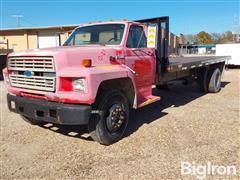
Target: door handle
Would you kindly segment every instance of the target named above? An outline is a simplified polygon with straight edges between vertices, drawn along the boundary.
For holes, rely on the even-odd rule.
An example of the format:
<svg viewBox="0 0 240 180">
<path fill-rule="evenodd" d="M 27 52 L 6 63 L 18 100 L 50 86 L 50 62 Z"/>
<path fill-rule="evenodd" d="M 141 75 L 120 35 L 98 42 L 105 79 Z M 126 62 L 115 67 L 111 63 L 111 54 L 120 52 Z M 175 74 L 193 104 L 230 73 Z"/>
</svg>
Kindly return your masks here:
<svg viewBox="0 0 240 180">
<path fill-rule="evenodd" d="M 125 56 L 123 55 L 118 55 L 117 54 L 116 59 L 122 60 L 125 60 Z"/>
</svg>

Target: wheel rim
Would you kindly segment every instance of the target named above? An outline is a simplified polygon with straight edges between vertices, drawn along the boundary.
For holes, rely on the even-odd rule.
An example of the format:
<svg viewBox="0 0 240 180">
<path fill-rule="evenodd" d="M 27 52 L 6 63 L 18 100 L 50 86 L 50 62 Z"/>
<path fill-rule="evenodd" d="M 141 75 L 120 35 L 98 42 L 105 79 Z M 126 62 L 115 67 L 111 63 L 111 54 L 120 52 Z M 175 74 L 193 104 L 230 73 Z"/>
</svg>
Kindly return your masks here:
<svg viewBox="0 0 240 180">
<path fill-rule="evenodd" d="M 106 117 L 106 122 L 107 128 L 110 133 L 115 133 L 119 131 L 123 128 L 126 121 L 126 113 L 123 107 L 123 105 L 119 104 L 114 104 L 109 110 L 109 114 L 107 118 Z"/>
</svg>

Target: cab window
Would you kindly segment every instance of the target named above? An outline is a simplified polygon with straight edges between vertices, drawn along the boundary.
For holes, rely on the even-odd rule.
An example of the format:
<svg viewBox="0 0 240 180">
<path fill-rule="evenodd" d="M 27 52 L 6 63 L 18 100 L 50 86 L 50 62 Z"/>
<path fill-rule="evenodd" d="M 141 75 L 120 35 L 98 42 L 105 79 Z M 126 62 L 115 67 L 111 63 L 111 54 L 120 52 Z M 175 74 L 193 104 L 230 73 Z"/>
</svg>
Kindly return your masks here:
<svg viewBox="0 0 240 180">
<path fill-rule="evenodd" d="M 66 46 L 73 46 L 94 44 L 111 45 L 117 45 L 121 44 L 122 39 L 125 27 L 125 25 L 123 24 L 102 24 L 98 25 L 93 25 L 81 27 L 77 28 L 71 35 L 64 44 Z"/>
<path fill-rule="evenodd" d="M 146 48 L 147 46 L 147 39 L 144 32 L 143 27 L 134 25 L 133 24 L 130 28 L 126 46 L 129 48 Z"/>
</svg>

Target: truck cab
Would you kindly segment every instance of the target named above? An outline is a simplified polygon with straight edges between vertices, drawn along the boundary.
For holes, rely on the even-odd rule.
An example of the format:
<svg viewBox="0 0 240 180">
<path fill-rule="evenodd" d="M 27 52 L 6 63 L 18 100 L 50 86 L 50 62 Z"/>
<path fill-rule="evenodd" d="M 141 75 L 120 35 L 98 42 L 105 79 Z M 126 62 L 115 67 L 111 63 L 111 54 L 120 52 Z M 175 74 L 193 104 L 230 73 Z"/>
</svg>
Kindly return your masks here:
<svg viewBox="0 0 240 180">
<path fill-rule="evenodd" d="M 112 144 L 117 141 L 123 136 L 129 120 L 129 108 L 139 108 L 154 102 L 160 99 L 160 97 L 152 95 L 152 85 L 155 84 L 158 86 L 168 80 L 179 78 L 192 74 L 193 71 L 185 69 L 183 73 L 176 73 L 173 67 L 169 66 L 168 51 L 168 17 L 159 18 L 136 21 L 116 21 L 100 22 L 82 25 L 75 29 L 63 45 L 59 47 L 40 49 L 36 49 L 12 53 L 8 57 L 7 66 L 3 71 L 5 82 L 8 92 L 8 106 L 11 111 L 19 114 L 27 121 L 33 124 L 39 124 L 45 122 L 49 122 L 58 124 L 77 125 L 88 124 L 90 134 L 92 139 L 106 145 Z M 207 67 L 206 70 L 196 71 L 196 75 L 199 71 L 205 76 L 207 72 Z M 165 28 L 161 28 L 163 23 Z M 206 84 L 206 80 L 202 80 Z"/>
</svg>

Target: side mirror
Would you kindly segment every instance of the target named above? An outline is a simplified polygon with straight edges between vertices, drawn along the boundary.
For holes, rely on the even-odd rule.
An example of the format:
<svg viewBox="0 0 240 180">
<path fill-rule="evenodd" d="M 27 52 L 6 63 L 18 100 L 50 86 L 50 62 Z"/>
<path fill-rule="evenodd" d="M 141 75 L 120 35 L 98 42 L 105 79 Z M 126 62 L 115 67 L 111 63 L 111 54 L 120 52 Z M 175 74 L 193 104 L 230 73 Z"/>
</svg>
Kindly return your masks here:
<svg viewBox="0 0 240 180">
<path fill-rule="evenodd" d="M 156 50 L 157 46 L 157 38 L 156 40 L 157 36 L 157 25 L 152 24 L 148 26 L 148 30 L 147 41 L 147 47 L 150 48 L 155 48 Z"/>
</svg>

